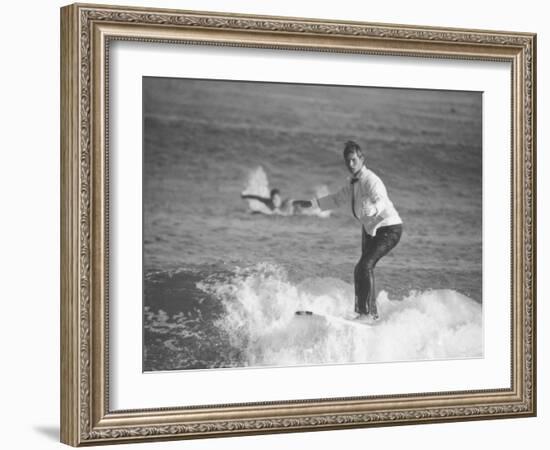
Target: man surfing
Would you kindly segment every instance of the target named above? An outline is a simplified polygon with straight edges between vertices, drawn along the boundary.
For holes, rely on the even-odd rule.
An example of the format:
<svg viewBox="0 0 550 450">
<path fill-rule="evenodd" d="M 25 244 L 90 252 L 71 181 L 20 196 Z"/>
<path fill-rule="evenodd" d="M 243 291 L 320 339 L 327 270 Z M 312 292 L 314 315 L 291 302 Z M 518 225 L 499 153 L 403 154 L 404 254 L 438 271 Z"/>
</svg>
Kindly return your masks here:
<svg viewBox="0 0 550 450">
<path fill-rule="evenodd" d="M 389 198 L 385 186 L 380 178 L 365 165 L 365 158 L 359 145 L 353 141 L 347 141 L 343 151 L 345 164 L 352 176 L 346 184 L 334 194 L 310 200 L 294 200 L 294 206 L 305 208 L 317 206 L 322 210 L 334 209 L 339 207 L 346 206 L 355 219 L 361 223 L 362 231 L 361 257 L 355 267 L 354 274 L 355 296 L 355 311 L 360 319 L 365 319 L 375 321 L 379 319 L 376 301 L 374 269 L 377 262 L 397 245 L 401 237 L 402 231 L 402 221 L 393 204 Z"/>
</svg>

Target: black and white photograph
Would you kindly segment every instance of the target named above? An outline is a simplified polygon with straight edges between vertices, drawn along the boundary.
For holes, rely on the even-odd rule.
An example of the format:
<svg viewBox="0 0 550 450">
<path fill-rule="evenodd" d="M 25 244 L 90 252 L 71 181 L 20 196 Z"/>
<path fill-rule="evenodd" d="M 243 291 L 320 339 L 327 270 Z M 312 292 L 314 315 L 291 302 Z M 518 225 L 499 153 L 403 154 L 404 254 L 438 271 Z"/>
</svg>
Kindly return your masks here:
<svg viewBox="0 0 550 450">
<path fill-rule="evenodd" d="M 351 364 L 483 358 L 482 231 L 482 92 L 225 80 L 143 77 L 143 370 L 147 372 L 201 369 L 276 367 L 334 364 Z"/>
<path fill-rule="evenodd" d="M 2 129 L 3 254 L 2 399 L 3 448 L 11 450 L 54 450 L 105 445 L 138 450 L 339 450 L 392 449 L 451 450 L 544 448 L 550 429 L 550 352 L 543 350 L 550 337 L 545 318 L 550 316 L 550 208 L 543 198 L 550 189 L 550 134 L 546 125 L 550 117 L 550 30 L 544 2 L 465 1 L 451 5 L 431 0 L 379 2 L 337 2 L 221 0 L 135 0 L 86 3 L 30 0 L 4 3 Z"/>
</svg>

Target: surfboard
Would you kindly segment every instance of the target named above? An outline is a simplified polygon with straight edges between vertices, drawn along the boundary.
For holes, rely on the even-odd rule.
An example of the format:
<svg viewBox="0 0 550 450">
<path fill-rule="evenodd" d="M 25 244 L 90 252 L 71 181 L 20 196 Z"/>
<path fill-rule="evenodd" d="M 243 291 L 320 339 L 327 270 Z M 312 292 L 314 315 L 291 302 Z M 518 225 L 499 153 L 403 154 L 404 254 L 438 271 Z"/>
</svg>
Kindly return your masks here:
<svg viewBox="0 0 550 450">
<path fill-rule="evenodd" d="M 295 315 L 306 318 L 309 317 L 319 318 L 323 318 L 329 322 L 332 321 L 340 322 L 355 325 L 365 326 L 369 327 L 378 325 L 380 322 L 380 320 L 376 320 L 376 321 L 369 317 L 359 317 L 355 318 L 330 315 L 317 313 L 307 310 L 300 310 L 295 312 Z"/>
</svg>

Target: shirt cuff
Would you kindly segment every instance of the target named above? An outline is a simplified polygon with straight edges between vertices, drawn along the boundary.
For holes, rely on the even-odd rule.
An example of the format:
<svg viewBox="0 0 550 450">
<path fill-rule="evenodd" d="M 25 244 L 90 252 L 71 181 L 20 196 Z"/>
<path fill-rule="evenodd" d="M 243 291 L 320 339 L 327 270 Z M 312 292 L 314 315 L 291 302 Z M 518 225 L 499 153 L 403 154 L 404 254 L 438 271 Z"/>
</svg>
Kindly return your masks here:
<svg viewBox="0 0 550 450">
<path fill-rule="evenodd" d="M 311 205 L 312 203 L 312 208 L 320 208 L 319 202 L 317 198 L 314 198 L 310 199 Z"/>
</svg>

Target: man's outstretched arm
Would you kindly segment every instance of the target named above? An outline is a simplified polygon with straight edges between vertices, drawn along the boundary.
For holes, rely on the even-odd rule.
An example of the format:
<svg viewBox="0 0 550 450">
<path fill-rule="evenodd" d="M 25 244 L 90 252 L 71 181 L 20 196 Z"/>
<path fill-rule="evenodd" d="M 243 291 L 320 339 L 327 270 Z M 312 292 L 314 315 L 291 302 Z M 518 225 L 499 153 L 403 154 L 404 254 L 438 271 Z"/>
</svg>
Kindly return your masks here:
<svg viewBox="0 0 550 450">
<path fill-rule="evenodd" d="M 303 208 L 316 207 L 322 210 L 326 210 L 335 209 L 343 205 L 348 203 L 351 191 L 349 186 L 345 186 L 334 194 L 332 194 L 319 198 L 314 198 L 310 200 L 296 200 L 292 202 L 294 206 Z"/>
</svg>

